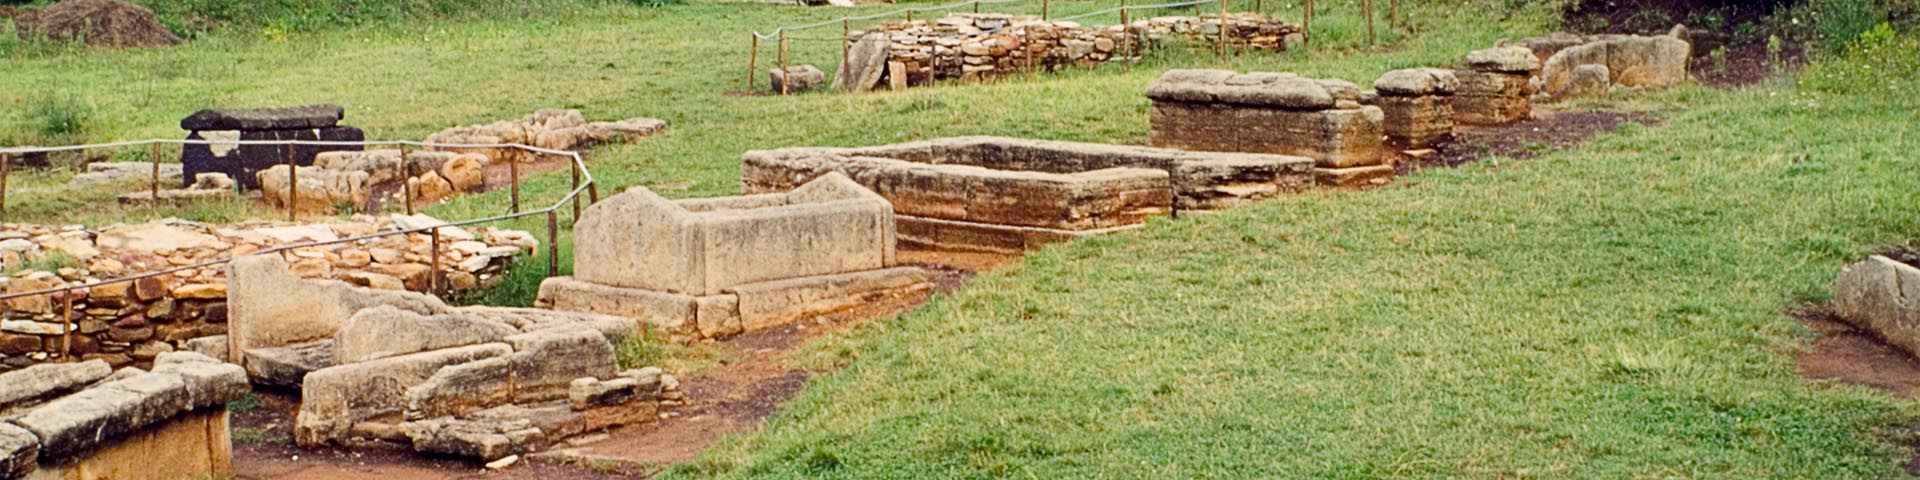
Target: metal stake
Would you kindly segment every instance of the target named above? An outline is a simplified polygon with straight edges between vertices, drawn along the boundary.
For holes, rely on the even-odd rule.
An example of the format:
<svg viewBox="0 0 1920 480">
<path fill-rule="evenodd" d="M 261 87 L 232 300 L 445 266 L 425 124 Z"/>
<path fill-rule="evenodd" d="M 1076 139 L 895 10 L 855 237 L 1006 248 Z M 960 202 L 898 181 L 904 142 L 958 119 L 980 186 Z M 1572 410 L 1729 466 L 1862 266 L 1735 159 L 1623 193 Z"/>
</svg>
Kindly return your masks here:
<svg viewBox="0 0 1920 480">
<path fill-rule="evenodd" d="M 549 240 L 548 244 L 549 266 L 549 277 L 559 277 L 558 253 L 559 251 L 557 234 L 558 230 L 558 217 L 557 210 L 548 210 L 548 226 Z"/>
<path fill-rule="evenodd" d="M 289 221 L 297 221 L 297 204 L 299 200 L 299 185 L 296 162 L 294 158 L 293 145 L 289 143 L 284 146 L 286 164 L 289 168 L 288 213 Z"/>
<path fill-rule="evenodd" d="M 437 226 L 430 229 L 430 263 L 428 293 L 434 295 L 439 295 L 440 289 L 440 241 L 441 237 L 440 232 L 440 227 Z"/>
<path fill-rule="evenodd" d="M 411 162 L 409 162 L 406 148 L 403 144 L 399 149 L 400 164 L 403 170 L 403 178 L 402 187 L 403 199 L 406 213 L 410 216 L 416 213 L 413 196 L 411 189 L 411 185 L 414 175 Z"/>
<path fill-rule="evenodd" d="M 509 159 L 510 187 L 510 194 L 511 200 L 510 209 L 510 213 L 520 213 L 520 206 L 519 169 L 517 160 L 513 159 Z"/>
</svg>

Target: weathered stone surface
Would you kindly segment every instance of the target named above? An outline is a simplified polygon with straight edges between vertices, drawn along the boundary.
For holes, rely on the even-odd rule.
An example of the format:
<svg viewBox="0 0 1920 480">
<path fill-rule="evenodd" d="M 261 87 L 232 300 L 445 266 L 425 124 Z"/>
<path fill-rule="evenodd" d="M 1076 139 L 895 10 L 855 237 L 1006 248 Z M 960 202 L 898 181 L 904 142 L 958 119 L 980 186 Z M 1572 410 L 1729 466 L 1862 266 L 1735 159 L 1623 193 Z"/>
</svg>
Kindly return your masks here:
<svg viewBox="0 0 1920 480">
<path fill-rule="evenodd" d="M 757 331 L 846 310 L 892 296 L 906 296 L 922 294 L 931 290 L 930 273 L 912 266 L 896 268 L 741 285 L 734 292 L 738 299 L 740 321 L 745 331 Z"/>
<path fill-rule="evenodd" d="M 400 355 L 452 347 L 498 342 L 505 336 L 518 333 L 517 329 L 507 325 L 457 314 L 423 315 L 386 305 L 382 305 L 357 311 L 334 334 L 335 359 L 340 364 L 354 363 Z"/>
<path fill-rule="evenodd" d="M 181 227 L 158 224 L 140 224 L 136 225 L 107 228 L 100 232 L 96 240 L 99 247 L 127 251 L 170 251 L 213 248 L 224 244 L 216 237 Z"/>
<path fill-rule="evenodd" d="M 39 440 L 33 433 L 8 423 L 0 422 L 0 478 L 23 478 L 36 470 L 39 451 Z"/>
<path fill-rule="evenodd" d="M 185 350 L 223 361 L 232 358 L 229 353 L 228 337 L 224 334 L 190 339 L 185 341 Z"/>
<path fill-rule="evenodd" d="M 740 283 L 878 268 L 891 262 L 891 206 L 884 200 L 842 176 L 818 180 L 819 186 L 803 187 L 788 195 L 695 200 L 672 202 L 640 187 L 591 206 L 575 226 L 575 272 L 578 279 L 607 285 L 701 295 L 712 294 Z"/>
<path fill-rule="evenodd" d="M 242 350 L 242 356 L 238 358 L 252 379 L 258 384 L 294 388 L 300 388 L 307 373 L 335 365 L 333 340 L 329 339 L 293 344 L 280 347 L 261 347 Z"/>
<path fill-rule="evenodd" d="M 1416 68 L 1412 69 L 1395 70 L 1387 72 L 1374 82 L 1373 86 L 1382 96 L 1417 96 L 1452 95 L 1459 89 L 1459 81 L 1451 70 L 1435 68 Z"/>
<path fill-rule="evenodd" d="M 613 376 L 618 367 L 612 346 L 597 330 L 582 326 L 544 330 L 509 337 L 505 340 L 513 345 L 515 352 L 509 357 L 513 374 L 512 396 L 515 403 L 533 403 L 566 398 L 572 380 L 583 377 L 605 378 Z"/>
<path fill-rule="evenodd" d="M 1541 60 L 1533 54 L 1532 50 L 1522 46 L 1501 46 L 1492 48 L 1470 52 L 1466 57 L 1465 62 L 1469 68 L 1479 71 L 1488 72 L 1527 73 L 1541 68 Z"/>
<path fill-rule="evenodd" d="M 201 110 L 183 119 L 180 123 L 181 128 L 188 131 L 205 130 L 275 130 L 323 128 L 336 126 L 344 116 L 344 109 L 336 105 L 309 105 L 296 107 L 249 109 L 209 109 Z"/>
<path fill-rule="evenodd" d="M 14 423 L 33 433 L 41 440 L 40 454 L 43 460 L 62 461 L 120 437 L 173 417 L 190 409 L 192 405 L 186 383 L 179 375 L 149 372 L 138 373 L 102 384 L 44 404 L 19 417 Z"/>
<path fill-rule="evenodd" d="M 1583 96 L 1601 96 L 1607 93 L 1611 85 L 1610 73 L 1605 65 L 1582 65 L 1574 68 L 1565 89 L 1554 96 L 1560 97 Z"/>
<path fill-rule="evenodd" d="M 1560 49 L 1548 57 L 1540 73 L 1542 81 L 1541 92 L 1556 98 L 1591 94 L 1604 85 L 1662 88 L 1676 86 L 1687 79 L 1691 47 L 1687 41 L 1668 35 L 1652 36 L 1605 35 L 1590 37 L 1577 37 L 1583 42 Z M 1596 71 L 1589 68 L 1582 79 L 1579 69 L 1591 66 L 1605 67 L 1607 83 L 1596 83 Z"/>
<path fill-rule="evenodd" d="M 1876 255 L 1848 266 L 1837 277 L 1833 302 L 1834 311 L 1842 320 L 1874 333 L 1892 345 L 1913 354 L 1920 355 L 1920 269 L 1883 256 Z"/>
<path fill-rule="evenodd" d="M 640 398 L 641 393 L 637 378 L 624 377 L 605 381 L 593 378 L 579 378 L 571 382 L 568 393 L 569 405 L 576 410 L 583 410 L 599 407 L 606 407 L 623 405 Z"/>
<path fill-rule="evenodd" d="M 549 438 L 528 419 L 491 419 L 465 420 L 449 417 L 437 419 L 408 422 L 403 427 L 407 436 L 411 438 L 414 448 L 419 451 L 459 456 L 491 461 L 513 455 L 529 453 L 544 448 Z"/>
<path fill-rule="evenodd" d="M 641 289 L 616 287 L 578 280 L 573 277 L 552 277 L 542 282 L 537 302 L 539 307 L 572 312 L 583 312 L 635 319 L 648 325 L 652 329 L 677 338 L 690 339 L 702 338 L 697 328 L 696 296 Z"/>
<path fill-rule="evenodd" d="M 871 33 L 862 37 L 850 48 L 833 81 L 832 88 L 841 91 L 858 92 L 870 90 L 878 85 L 884 72 L 887 60 L 888 36 L 878 33 Z"/>
<path fill-rule="evenodd" d="M 1390 145 L 1401 148 L 1423 148 L 1435 146 L 1450 140 L 1455 122 L 1451 96 L 1392 96 L 1382 95 L 1372 101 L 1382 112 L 1382 128 Z"/>
<path fill-rule="evenodd" d="M 1456 123 L 1471 125 L 1500 125 L 1510 123 L 1526 118 L 1531 113 L 1532 105 L 1531 101 L 1532 89 L 1527 75 L 1506 73 L 1461 70 L 1454 72 L 1461 83 L 1460 91 L 1451 99 Z"/>
<path fill-rule="evenodd" d="M 459 314 L 468 317 L 508 325 L 523 333 L 550 329 L 583 326 L 599 331 L 611 343 L 639 336 L 638 322 L 631 317 L 626 317 L 569 311 L 559 311 L 547 309 L 476 306 L 459 308 Z"/>
<path fill-rule="evenodd" d="M 769 71 L 771 92 L 798 92 L 820 87 L 826 84 L 825 73 L 813 65 L 788 66 L 785 70 L 776 68 Z"/>
<path fill-rule="evenodd" d="M 0 374 L 0 409 L 16 403 L 38 399 L 80 388 L 92 382 L 102 379 L 112 373 L 112 367 L 106 362 L 96 360 L 76 363 L 52 364 L 41 364 L 10 372 Z"/>
<path fill-rule="evenodd" d="M 199 354 L 180 352 L 161 354 L 152 372 L 176 374 L 185 382 L 191 408 L 203 408 L 220 406 L 243 397 L 250 392 L 247 373 L 240 365 L 219 362 Z"/>
<path fill-rule="evenodd" d="M 1287 73 L 1258 72 L 1243 74 L 1220 70 L 1171 70 L 1149 85 L 1146 95 L 1157 102 L 1212 103 L 1281 108 L 1299 110 L 1322 110 L 1336 107 L 1336 92 L 1345 92 L 1357 97 L 1357 89 L 1348 92 L 1337 84 L 1329 84 Z"/>
<path fill-rule="evenodd" d="M 69 461 L 41 464 L 31 479 L 182 479 L 233 478 L 233 461 L 228 414 L 224 409 L 211 408 L 187 412 L 127 435 L 120 436 Z"/>
<path fill-rule="evenodd" d="M 356 288 L 342 282 L 305 280 L 291 274 L 285 262 L 277 255 L 242 257 L 229 265 L 231 334 L 235 339 L 235 345 L 242 350 L 279 346 L 331 337 L 355 312 L 383 305 L 418 314 L 431 315 L 452 313 L 452 309 L 435 297 L 417 293 L 373 290 Z"/>
<path fill-rule="evenodd" d="M 1310 111 L 1277 108 L 1237 107 L 1231 105 L 1170 101 L 1156 101 L 1150 111 L 1151 141 L 1156 146 L 1194 150 L 1271 153 L 1312 158 L 1318 167 L 1339 168 L 1354 166 L 1377 165 L 1384 160 L 1382 123 L 1385 115 L 1378 107 L 1367 106 L 1355 109 L 1333 109 Z"/>
<path fill-rule="evenodd" d="M 508 359 L 499 357 L 443 367 L 424 382 L 408 388 L 405 393 L 404 419 L 417 420 L 465 414 L 509 403 L 515 388 L 514 372 Z M 565 362 L 571 359 L 558 358 L 551 360 Z"/>
<path fill-rule="evenodd" d="M 331 367 L 309 373 L 303 381 L 301 406 L 295 424 L 295 441 L 302 445 L 319 445 L 345 438 L 355 423 L 384 415 L 403 414 L 407 405 L 406 394 L 407 389 L 425 382 L 444 367 L 491 358 L 505 357 L 513 352 L 507 344 L 494 343 L 431 351 Z"/>
</svg>

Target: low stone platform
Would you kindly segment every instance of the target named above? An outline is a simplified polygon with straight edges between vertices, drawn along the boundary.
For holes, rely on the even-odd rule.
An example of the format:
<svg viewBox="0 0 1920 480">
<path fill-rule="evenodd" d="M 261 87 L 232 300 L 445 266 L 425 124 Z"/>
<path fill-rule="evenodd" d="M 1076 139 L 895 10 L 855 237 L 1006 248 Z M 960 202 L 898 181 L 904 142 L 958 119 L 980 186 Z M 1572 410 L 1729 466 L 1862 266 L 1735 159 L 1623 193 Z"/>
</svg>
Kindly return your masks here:
<svg viewBox="0 0 1920 480">
<path fill-rule="evenodd" d="M 671 201 L 640 187 L 589 207 L 575 227 L 575 277 L 548 278 L 541 286 L 539 307 L 637 318 L 672 338 L 687 340 L 718 337 L 782 325 L 808 317 L 848 309 L 878 296 L 923 294 L 930 289 L 926 271 L 896 266 L 894 212 L 886 200 L 840 174 L 828 174 L 788 193 Z"/>
<path fill-rule="evenodd" d="M 1147 217 L 1182 210 L 1216 210 L 1249 204 L 1312 186 L 1311 159 L 1283 155 L 1195 152 L 1155 148 L 987 137 L 958 137 L 865 148 L 798 148 L 748 152 L 743 159 L 743 190 L 754 193 L 783 191 L 828 173 L 842 173 L 889 200 L 897 214 L 899 239 L 905 244 L 943 249 L 1019 253 L 1056 241 L 1135 228 Z"/>
<path fill-rule="evenodd" d="M 1171 70 L 1151 84 L 1145 94 L 1154 102 L 1150 115 L 1152 145 L 1198 151 L 1272 153 L 1313 158 L 1317 179 L 1325 183 L 1391 177 L 1393 168 L 1383 146 L 1383 109 L 1361 104 L 1361 92 L 1355 84 L 1339 80 L 1305 78 L 1289 73 L 1258 72 L 1243 74 L 1222 70 Z"/>
<path fill-rule="evenodd" d="M 196 353 L 176 352 L 159 355 L 151 372 L 129 367 L 116 372 L 104 361 L 40 365 L 0 375 L 0 478 L 59 479 L 157 479 L 226 477 L 232 475 L 232 457 L 225 405 L 249 392 L 245 374 L 240 368 Z"/>
</svg>

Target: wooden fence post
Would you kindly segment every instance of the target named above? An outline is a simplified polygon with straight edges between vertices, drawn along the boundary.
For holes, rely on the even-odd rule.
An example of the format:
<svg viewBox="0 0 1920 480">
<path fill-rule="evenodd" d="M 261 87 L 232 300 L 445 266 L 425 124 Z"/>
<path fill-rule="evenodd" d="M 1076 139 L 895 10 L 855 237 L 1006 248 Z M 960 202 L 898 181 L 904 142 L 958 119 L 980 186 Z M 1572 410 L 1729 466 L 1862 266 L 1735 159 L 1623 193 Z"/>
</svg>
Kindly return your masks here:
<svg viewBox="0 0 1920 480">
<path fill-rule="evenodd" d="M 757 68 L 757 56 L 759 36 L 755 33 L 749 33 L 752 39 L 751 44 L 749 64 L 746 77 L 746 90 L 751 93 L 754 89 L 754 79 Z"/>
<path fill-rule="evenodd" d="M 159 192 L 160 174 L 160 145 L 154 142 L 150 147 L 152 165 L 151 166 L 150 199 L 156 210 L 159 206 L 160 198 Z"/>
<path fill-rule="evenodd" d="M 517 158 L 508 158 L 510 179 L 510 213 L 520 213 L 520 193 L 519 182 L 520 178 Z"/>
<path fill-rule="evenodd" d="M 1123 39 L 1123 47 L 1118 50 L 1126 53 L 1127 58 L 1123 59 L 1123 71 L 1130 72 L 1134 59 L 1132 48 L 1134 44 L 1133 39 L 1130 22 L 1129 11 L 1126 0 L 1120 0 L 1120 21 L 1122 25 Z"/>
<path fill-rule="evenodd" d="M 789 86 L 790 82 L 785 80 L 785 76 L 788 72 L 788 39 L 784 29 L 780 31 L 778 48 L 779 64 L 780 73 L 783 80 L 780 86 L 780 92 L 783 96 L 789 93 Z"/>
<path fill-rule="evenodd" d="M 414 174 L 411 162 L 409 162 L 406 147 L 402 144 L 399 148 L 399 160 L 403 175 L 402 187 L 403 201 L 406 214 L 410 216 L 416 213 L 411 184 Z"/>
<path fill-rule="evenodd" d="M 1362 8 L 1368 29 L 1369 39 L 1369 47 L 1374 46 L 1377 42 L 1375 27 L 1375 23 L 1372 5 L 1373 5 L 1373 0 L 1362 0 Z"/>
<path fill-rule="evenodd" d="M 1220 25 L 1218 35 L 1218 59 L 1224 62 L 1226 58 L 1227 40 L 1229 27 L 1228 18 L 1228 4 L 1229 0 L 1220 0 L 1220 12 L 1219 21 Z"/>
<path fill-rule="evenodd" d="M 1314 0 L 1304 0 L 1304 13 L 1302 29 L 1303 41 L 1303 46 L 1311 47 L 1312 36 L 1311 29 L 1314 7 Z"/>
<path fill-rule="evenodd" d="M 548 228 L 549 238 L 548 245 L 549 267 L 549 277 L 559 277 L 558 251 L 559 252 L 557 231 L 558 232 L 557 210 L 548 210 Z"/>
<path fill-rule="evenodd" d="M 289 143 L 283 146 L 286 164 L 289 168 L 288 211 L 288 215 L 289 221 L 297 221 L 297 206 L 299 199 L 299 183 L 297 171 L 297 162 L 295 158 L 293 144 Z"/>
</svg>

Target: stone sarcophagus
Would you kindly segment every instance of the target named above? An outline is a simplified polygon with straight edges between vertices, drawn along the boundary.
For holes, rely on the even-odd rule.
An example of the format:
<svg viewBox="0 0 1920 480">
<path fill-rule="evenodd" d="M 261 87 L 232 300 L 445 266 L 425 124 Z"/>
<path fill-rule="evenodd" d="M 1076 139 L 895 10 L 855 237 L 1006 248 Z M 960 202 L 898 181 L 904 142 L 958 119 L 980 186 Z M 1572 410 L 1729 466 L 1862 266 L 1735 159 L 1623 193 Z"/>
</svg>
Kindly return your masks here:
<svg viewBox="0 0 1920 480">
<path fill-rule="evenodd" d="M 552 278 L 543 283 L 538 300 L 540 307 L 636 318 L 675 338 L 694 339 L 718 337 L 779 326 L 814 316 L 838 312 L 887 296 L 924 294 L 930 290 L 928 273 L 918 268 L 896 266 L 893 210 L 887 201 L 841 175 L 828 175 L 786 193 L 672 201 L 639 187 L 591 206 L 575 226 L 575 276 Z"/>
<path fill-rule="evenodd" d="M 1390 145 L 1402 148 L 1427 148 L 1450 141 L 1454 124 L 1452 99 L 1460 84 L 1452 70 L 1428 68 L 1389 71 L 1374 82 L 1376 95 L 1368 97 L 1368 104 L 1379 107 L 1383 113 L 1382 127 Z"/>
<path fill-rule="evenodd" d="M 1149 86 L 1147 96 L 1154 102 L 1150 113 L 1152 145 L 1161 147 L 1207 151 L 1273 153 L 1313 158 L 1320 184 L 1351 185 L 1392 176 L 1393 169 L 1383 147 L 1382 108 L 1362 105 L 1359 87 L 1342 80 L 1309 79 L 1289 73 L 1258 72 L 1243 74 L 1221 70 L 1171 70 Z"/>
<path fill-rule="evenodd" d="M 212 109 L 199 111 L 181 121 L 180 127 L 191 132 L 187 139 L 214 142 L 209 144 L 190 144 L 183 147 L 184 178 L 193 179 L 202 173 L 216 172 L 226 174 L 244 188 L 250 190 L 259 188 L 258 172 L 290 161 L 301 166 L 311 166 L 319 153 L 333 151 L 355 151 L 363 149 L 358 145 L 242 145 L 242 141 L 296 141 L 361 142 L 366 138 L 359 128 L 337 125 L 344 115 L 342 107 L 331 105 L 315 105 L 302 107 L 263 109 Z"/>
<path fill-rule="evenodd" d="M 230 477 L 234 470 L 226 404 L 244 397 L 250 390 L 242 368 L 192 352 L 166 352 L 157 356 L 150 371 L 129 367 L 117 371 L 100 359 L 74 363 L 49 363 L 0 374 L 0 479 L 157 479 Z"/>
<path fill-rule="evenodd" d="M 1311 159 L 1280 155 L 1198 152 L 1153 148 L 986 137 L 960 137 L 865 148 L 798 148 L 748 152 L 743 159 L 743 190 L 750 192 L 783 192 L 830 173 L 844 174 L 892 203 L 902 244 L 935 249 L 1018 253 L 1058 241 L 1140 227 L 1146 217 L 1181 210 L 1213 210 L 1243 205 L 1307 188 L 1312 184 Z"/>
</svg>

